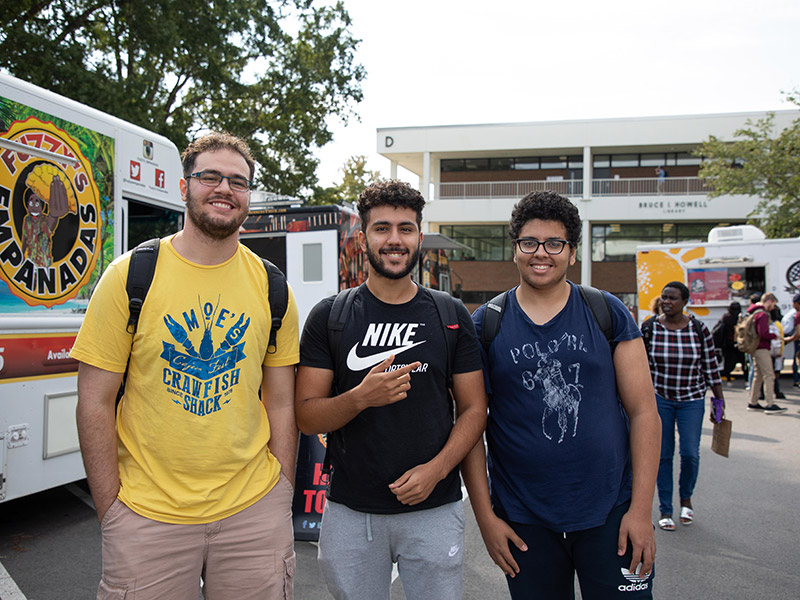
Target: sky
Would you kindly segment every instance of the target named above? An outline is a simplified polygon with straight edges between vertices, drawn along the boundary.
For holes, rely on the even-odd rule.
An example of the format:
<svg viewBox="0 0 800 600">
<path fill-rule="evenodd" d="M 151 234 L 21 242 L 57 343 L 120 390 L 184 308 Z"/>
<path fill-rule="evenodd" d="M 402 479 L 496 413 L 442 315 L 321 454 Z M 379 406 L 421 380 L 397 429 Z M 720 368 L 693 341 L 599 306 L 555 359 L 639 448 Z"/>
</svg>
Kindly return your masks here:
<svg viewBox="0 0 800 600">
<path fill-rule="evenodd" d="M 793 109 L 783 93 L 800 89 L 800 2 L 785 0 L 675 0 L 659 3 L 640 0 L 491 0 L 407 0 L 390 4 L 374 0 L 342 0 L 353 21 L 352 34 L 361 41 L 356 56 L 368 73 L 363 85 L 364 100 L 354 108 L 360 117 L 345 125 L 331 120 L 334 140 L 317 152 L 319 184 L 326 186 L 341 182 L 343 163 L 353 155 L 366 155 L 369 168 L 389 177 L 389 161 L 377 154 L 377 127 L 523 122 Z M 400 169 L 397 177 L 416 183 L 417 177 Z"/>
</svg>

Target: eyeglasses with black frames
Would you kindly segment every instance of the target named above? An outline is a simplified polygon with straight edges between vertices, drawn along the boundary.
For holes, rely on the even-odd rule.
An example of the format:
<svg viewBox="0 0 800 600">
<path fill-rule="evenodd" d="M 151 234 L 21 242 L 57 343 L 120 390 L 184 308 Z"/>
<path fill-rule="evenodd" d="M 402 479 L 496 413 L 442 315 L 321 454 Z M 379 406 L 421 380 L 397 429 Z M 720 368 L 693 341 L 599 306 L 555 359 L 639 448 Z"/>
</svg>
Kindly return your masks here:
<svg viewBox="0 0 800 600">
<path fill-rule="evenodd" d="M 542 241 L 540 241 L 535 238 L 519 238 L 514 240 L 522 253 L 529 254 L 533 254 L 538 250 L 540 246 L 543 246 L 547 254 L 554 255 L 561 254 L 564 249 L 567 245 L 572 245 L 569 241 L 562 239 L 552 238 Z"/>
<path fill-rule="evenodd" d="M 219 186 L 223 179 L 227 179 L 231 190 L 239 192 L 245 192 L 251 189 L 252 182 L 246 178 L 239 176 L 225 176 L 213 171 L 197 172 L 187 176 L 187 178 L 195 178 L 203 185 L 209 187 L 215 187 Z"/>
</svg>

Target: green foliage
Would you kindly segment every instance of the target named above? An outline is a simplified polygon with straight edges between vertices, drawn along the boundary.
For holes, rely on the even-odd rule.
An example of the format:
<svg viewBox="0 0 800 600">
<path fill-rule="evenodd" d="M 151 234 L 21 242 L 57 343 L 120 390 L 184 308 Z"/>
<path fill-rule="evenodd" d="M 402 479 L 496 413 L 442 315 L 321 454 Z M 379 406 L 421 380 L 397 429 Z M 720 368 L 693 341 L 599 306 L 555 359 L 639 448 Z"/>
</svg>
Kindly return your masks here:
<svg viewBox="0 0 800 600">
<path fill-rule="evenodd" d="M 293 196 L 314 186 L 317 161 L 311 152 L 333 139 L 326 118 L 333 116 L 348 121 L 362 96 L 361 84 L 366 72 L 353 58 L 358 44 L 349 32 L 350 18 L 341 2 L 329 7 L 314 0 L 152 0 L 144 4 L 132 0 L 28 0 L 4 3 L 0 11 L 0 66 L 21 78 L 167 136 L 180 148 L 207 129 L 226 130 L 247 140 L 259 165 L 258 187 Z"/>
<path fill-rule="evenodd" d="M 366 168 L 367 158 L 363 155 L 349 157 L 341 169 L 343 176 L 341 182 L 331 187 L 324 188 L 316 187 L 311 198 L 307 203 L 315 205 L 336 204 L 344 202 L 356 202 L 361 192 L 371 183 L 380 178 L 380 173 L 376 171 L 371 171 Z"/>
<path fill-rule="evenodd" d="M 711 197 L 733 194 L 758 196 L 762 198 L 750 215 L 752 223 L 758 225 L 771 238 L 794 237 L 800 235 L 800 118 L 796 119 L 791 126 L 779 132 L 774 131 L 774 113 L 769 113 L 767 117 L 753 122 L 748 120 L 745 127 L 735 132 L 735 141 L 724 142 L 712 136 L 697 149 L 694 154 L 706 158 L 698 174 L 712 186 Z M 796 96 L 789 94 L 788 99 L 796 105 L 800 105 Z"/>
</svg>

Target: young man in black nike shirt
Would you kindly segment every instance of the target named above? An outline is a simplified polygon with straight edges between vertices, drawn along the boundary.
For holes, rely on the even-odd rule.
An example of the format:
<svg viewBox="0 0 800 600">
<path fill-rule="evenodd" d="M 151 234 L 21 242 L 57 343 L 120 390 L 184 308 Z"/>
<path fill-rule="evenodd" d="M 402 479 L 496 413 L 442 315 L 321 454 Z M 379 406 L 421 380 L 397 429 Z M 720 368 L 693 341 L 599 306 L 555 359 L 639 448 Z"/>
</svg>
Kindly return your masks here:
<svg viewBox="0 0 800 600">
<path fill-rule="evenodd" d="M 308 435 L 328 432 L 328 455 L 332 471 L 320 533 L 319 563 L 330 592 L 337 598 L 388 598 L 393 561 L 397 563 L 407 598 L 444 600 L 461 598 L 464 517 L 458 466 L 484 431 L 487 407 L 479 349 L 470 315 L 462 304 L 456 300 L 454 323 L 443 323 L 430 292 L 410 279 L 420 254 L 423 196 L 405 183 L 391 180 L 373 183 L 359 196 L 358 207 L 361 219 L 360 242 L 370 261 L 369 279 L 356 290 L 349 311 L 337 320 L 345 326 L 331 345 L 329 317 L 335 296 L 321 301 L 309 314 L 301 340 L 301 359 L 297 378 L 296 411 L 299 428 Z M 457 418 L 453 421 L 453 405 L 447 388 L 448 356 L 452 356 L 452 387 Z M 446 330 L 457 331 L 455 350 L 447 353 Z"/>
</svg>

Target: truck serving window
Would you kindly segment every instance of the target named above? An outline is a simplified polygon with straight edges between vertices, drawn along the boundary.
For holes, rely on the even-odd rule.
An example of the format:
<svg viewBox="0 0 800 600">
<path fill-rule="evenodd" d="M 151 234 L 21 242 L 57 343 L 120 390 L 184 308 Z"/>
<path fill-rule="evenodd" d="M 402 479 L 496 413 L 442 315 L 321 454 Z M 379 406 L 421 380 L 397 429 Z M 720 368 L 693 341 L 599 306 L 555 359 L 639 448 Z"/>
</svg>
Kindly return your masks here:
<svg viewBox="0 0 800 600">
<path fill-rule="evenodd" d="M 155 237 L 163 237 L 175 233 L 181 229 L 183 216 L 180 212 L 144 203 L 128 200 L 129 219 L 127 249 L 129 250 L 135 247 L 140 243 Z"/>
</svg>

